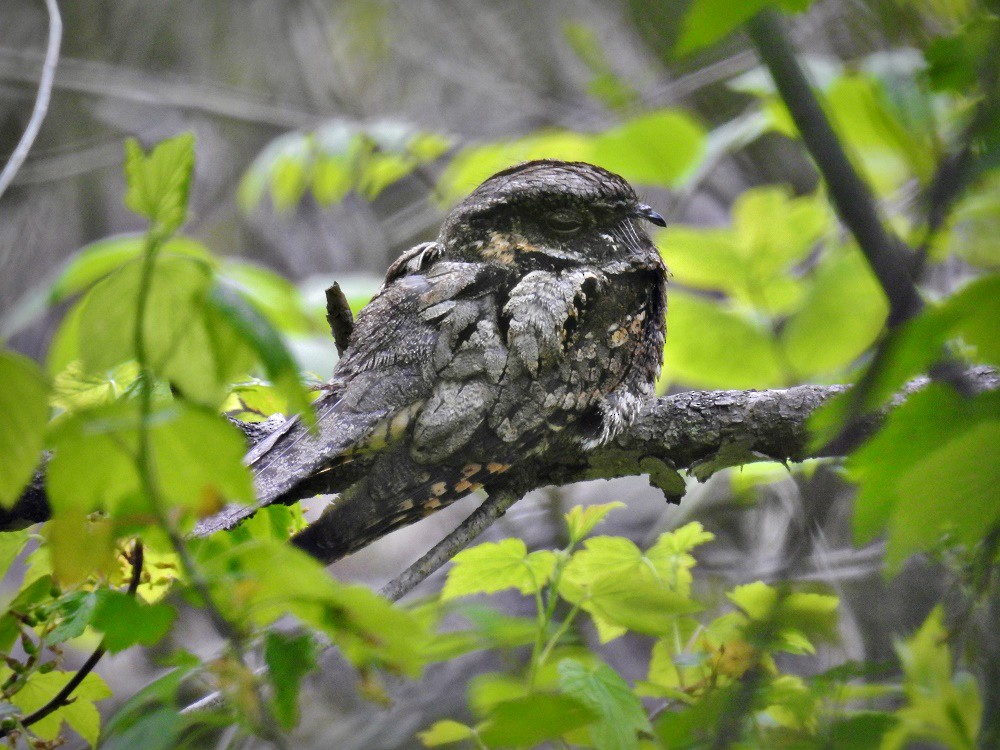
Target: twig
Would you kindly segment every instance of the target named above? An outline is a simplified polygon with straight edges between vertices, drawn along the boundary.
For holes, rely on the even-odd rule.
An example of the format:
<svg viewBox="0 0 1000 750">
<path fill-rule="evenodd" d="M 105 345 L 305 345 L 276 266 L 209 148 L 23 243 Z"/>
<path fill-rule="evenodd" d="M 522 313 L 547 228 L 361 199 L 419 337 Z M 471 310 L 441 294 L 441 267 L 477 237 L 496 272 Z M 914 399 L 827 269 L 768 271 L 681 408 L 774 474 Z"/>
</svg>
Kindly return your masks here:
<svg viewBox="0 0 1000 750">
<path fill-rule="evenodd" d="M 46 114 L 50 100 L 52 87 L 59 56 L 62 34 L 62 21 L 56 0 L 45 0 L 49 21 L 49 36 L 35 103 L 27 126 L 10 158 L 0 174 L 0 198 L 4 194 L 25 160 L 36 138 Z"/>
<path fill-rule="evenodd" d="M 502 491 L 491 496 L 456 528 L 426 554 L 381 589 L 379 594 L 392 601 L 397 601 L 446 563 L 507 511 L 520 497 L 519 493 Z M 215 711 L 225 706 L 225 698 L 221 691 L 215 691 L 181 709 L 180 714 L 187 715 Z M 256 674 L 263 674 L 267 670 L 261 667 Z"/>
<path fill-rule="evenodd" d="M 799 460 L 845 454 L 811 446 L 807 423 L 812 413 L 830 399 L 849 390 L 847 385 L 806 385 L 785 389 L 758 391 L 690 391 L 660 398 L 645 406 L 636 421 L 615 443 L 594 451 L 559 454 L 538 467 L 534 486 L 556 485 L 590 479 L 646 474 L 657 466 L 690 469 L 719 456 L 721 450 L 731 457 L 729 465 L 765 460 Z M 15 529 L 49 519 L 50 513 L 44 486 L 44 472 L 41 468 L 21 499 L 9 510 L 0 509 L 0 528 Z M 340 492 L 363 475 L 350 474 L 350 463 L 340 469 L 327 471 L 319 477 L 292 476 L 294 485 L 308 484 L 315 494 Z M 204 536 L 237 527 L 263 505 L 249 507 L 234 505 L 197 525 L 194 536 Z M 998 373 L 989 367 L 975 367 L 965 371 L 965 377 L 975 384 L 977 392 L 1000 388 Z M 858 439 L 872 435 L 887 410 L 862 421 Z M 272 434 L 298 429 L 295 420 L 271 419 L 267 425 Z M 260 444 L 270 438 L 260 435 L 260 424 L 231 421 Z M 893 405 L 928 383 L 926 377 L 909 382 Z"/>
<path fill-rule="evenodd" d="M 773 10 L 765 9 L 747 21 L 747 30 L 761 58 L 769 70 L 777 88 L 795 123 L 803 141 L 827 184 L 831 198 L 841 218 L 854 235 L 888 298 L 890 306 L 888 326 L 894 328 L 920 311 L 924 304 L 909 273 L 902 240 L 887 231 L 878 214 L 876 201 L 868 186 L 855 171 L 808 81 L 783 30 L 779 16 Z"/>
<path fill-rule="evenodd" d="M 95 667 L 106 652 L 105 639 L 100 644 L 62 689 L 51 699 L 47 703 L 18 722 L 21 727 L 28 727 L 40 721 L 70 702 L 70 697 L 75 690 Z M 144 555 L 144 550 L 141 541 L 136 540 L 131 557 L 132 573 L 126 593 L 130 596 L 134 596 L 140 582 Z M 0 739 L 10 732 L 5 729 L 0 729 Z"/>
<path fill-rule="evenodd" d="M 507 490 L 501 490 L 492 495 L 453 531 L 401 574 L 381 588 L 379 594 L 392 601 L 397 601 L 436 571 L 500 517 L 521 497 L 519 493 Z"/>
<path fill-rule="evenodd" d="M 354 325 L 353 312 L 339 283 L 335 282 L 325 290 L 326 302 L 326 316 L 339 356 L 342 356 L 349 344 Z"/>
</svg>

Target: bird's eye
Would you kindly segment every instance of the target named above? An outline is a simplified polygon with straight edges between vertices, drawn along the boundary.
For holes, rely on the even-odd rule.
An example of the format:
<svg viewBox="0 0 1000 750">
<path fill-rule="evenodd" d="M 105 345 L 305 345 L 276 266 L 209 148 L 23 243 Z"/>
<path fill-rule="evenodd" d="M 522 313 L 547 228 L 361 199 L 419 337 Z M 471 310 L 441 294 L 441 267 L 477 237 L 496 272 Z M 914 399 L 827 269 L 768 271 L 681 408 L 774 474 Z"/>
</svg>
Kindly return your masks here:
<svg viewBox="0 0 1000 750">
<path fill-rule="evenodd" d="M 561 234 L 571 234 L 580 230 L 584 223 L 582 217 L 574 212 L 566 211 L 555 211 L 546 215 L 545 220 L 547 226 L 552 230 Z"/>
</svg>

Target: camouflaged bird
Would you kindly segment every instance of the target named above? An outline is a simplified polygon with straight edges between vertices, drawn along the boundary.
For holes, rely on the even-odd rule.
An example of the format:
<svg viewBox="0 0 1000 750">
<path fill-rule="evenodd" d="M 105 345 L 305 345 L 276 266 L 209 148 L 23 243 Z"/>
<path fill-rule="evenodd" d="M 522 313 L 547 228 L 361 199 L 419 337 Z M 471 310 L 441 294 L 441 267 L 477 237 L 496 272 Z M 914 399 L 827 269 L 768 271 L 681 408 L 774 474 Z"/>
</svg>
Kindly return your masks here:
<svg viewBox="0 0 1000 750">
<path fill-rule="evenodd" d="M 661 364 L 665 332 L 666 268 L 639 220 L 665 225 L 662 217 L 641 202 L 625 179 L 593 165 L 545 160 L 525 163 L 500 172 L 485 181 L 449 214 L 436 241 L 421 244 L 404 253 L 388 270 L 384 284 L 359 315 L 347 347 L 318 405 L 318 435 L 297 424 L 249 455 L 261 501 L 289 501 L 318 492 L 316 478 L 349 462 L 362 464 L 365 475 L 338 498 L 296 542 L 330 562 L 481 488 L 491 489 L 518 460 L 541 455 L 566 439 L 590 448 L 606 443 L 631 425 L 643 401 L 652 397 Z M 310 478 L 297 485 L 289 477 Z"/>
</svg>

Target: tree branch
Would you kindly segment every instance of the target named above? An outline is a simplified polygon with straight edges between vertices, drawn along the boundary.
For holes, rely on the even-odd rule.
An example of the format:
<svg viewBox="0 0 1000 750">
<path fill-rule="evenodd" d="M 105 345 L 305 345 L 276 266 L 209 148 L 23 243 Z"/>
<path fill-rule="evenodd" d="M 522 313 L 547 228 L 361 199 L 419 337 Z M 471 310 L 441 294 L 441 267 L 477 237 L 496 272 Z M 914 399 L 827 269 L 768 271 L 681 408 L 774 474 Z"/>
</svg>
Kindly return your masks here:
<svg viewBox="0 0 1000 750">
<path fill-rule="evenodd" d="M 500 491 L 492 495 L 439 543 L 397 577 L 382 587 L 379 594 L 392 601 L 397 601 L 441 567 L 503 515 L 520 498 L 520 494 L 512 491 Z"/>
<path fill-rule="evenodd" d="M 656 399 L 645 407 L 632 427 L 614 443 L 590 452 L 571 448 L 524 469 L 519 475 L 528 478 L 508 485 L 514 491 L 526 492 L 535 487 L 601 478 L 648 474 L 657 485 L 672 491 L 669 478 L 673 470 L 688 470 L 700 477 L 727 466 L 766 460 L 798 461 L 813 457 L 843 455 L 854 446 L 846 443 L 834 451 L 827 447 L 815 449 L 810 446 L 807 419 L 829 399 L 847 390 L 848 386 L 803 385 L 787 389 L 756 391 L 691 391 Z M 40 471 L 16 505 L 9 510 L 0 510 L 0 529 L 14 529 L 49 519 L 49 510 L 44 491 L 44 474 Z M 254 514 L 258 507 L 233 506 L 199 524 L 197 534 L 202 536 L 235 527 Z M 341 491 L 359 478 L 349 473 L 352 464 L 347 464 L 342 472 L 329 471 L 313 478 L 297 476 L 296 481 L 307 483 L 316 494 Z M 979 392 L 1000 387 L 1000 375 L 989 367 L 973 367 L 964 373 Z M 287 423 L 272 417 L 263 430 L 260 423 L 235 423 L 248 434 L 251 447 Z M 875 414 L 863 419 L 855 440 L 860 441 L 874 433 L 884 415 Z M 911 382 L 897 400 L 925 385 L 929 380 L 921 378 Z"/>
<path fill-rule="evenodd" d="M 36 99 L 29 121 L 21 138 L 0 174 L 0 196 L 1 198 L 24 162 L 39 131 L 48 109 L 61 44 L 62 30 L 62 22 L 56 0 L 45 0 L 49 21 L 49 36 Z"/>
<path fill-rule="evenodd" d="M 888 298 L 890 306 L 888 325 L 890 330 L 919 312 L 923 304 L 913 280 L 908 273 L 909 264 L 904 243 L 886 229 L 878 213 L 876 201 L 868 186 L 855 171 L 795 56 L 794 51 L 783 30 L 779 15 L 770 9 L 765 9 L 747 21 L 747 30 L 761 58 L 769 70 L 779 93 L 799 131 L 802 140 L 827 184 L 830 196 L 841 218 L 854 235 Z"/>
</svg>

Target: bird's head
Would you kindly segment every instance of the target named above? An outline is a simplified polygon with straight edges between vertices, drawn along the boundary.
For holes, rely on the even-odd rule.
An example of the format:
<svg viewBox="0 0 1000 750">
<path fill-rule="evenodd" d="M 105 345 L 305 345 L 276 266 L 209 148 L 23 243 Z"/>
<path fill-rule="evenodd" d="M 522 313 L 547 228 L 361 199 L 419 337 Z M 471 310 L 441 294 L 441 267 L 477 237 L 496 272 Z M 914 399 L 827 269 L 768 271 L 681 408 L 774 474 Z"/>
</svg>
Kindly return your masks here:
<svg viewBox="0 0 1000 750">
<path fill-rule="evenodd" d="M 631 186 L 620 176 L 588 163 L 541 160 L 520 164 L 493 175 L 478 187 L 448 215 L 438 240 L 451 255 L 515 266 L 524 270 L 567 267 L 585 263 L 601 264 L 657 252 L 640 219 L 664 226 L 662 217 L 639 200 Z"/>
</svg>

